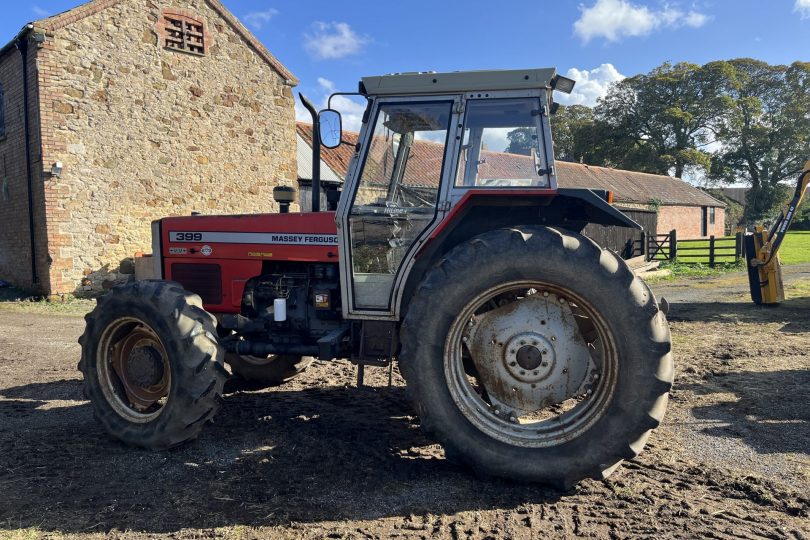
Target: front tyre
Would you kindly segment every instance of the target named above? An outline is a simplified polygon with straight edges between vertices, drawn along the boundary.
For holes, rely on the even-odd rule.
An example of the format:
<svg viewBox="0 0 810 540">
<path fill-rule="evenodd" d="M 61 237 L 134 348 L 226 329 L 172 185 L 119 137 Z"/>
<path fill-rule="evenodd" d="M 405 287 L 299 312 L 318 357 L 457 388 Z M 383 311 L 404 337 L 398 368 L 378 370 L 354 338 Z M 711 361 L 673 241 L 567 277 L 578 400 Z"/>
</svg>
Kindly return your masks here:
<svg viewBox="0 0 810 540">
<path fill-rule="evenodd" d="M 223 366 L 223 352 L 215 339 L 216 319 L 203 309 L 199 296 L 186 291 L 178 283 L 162 281 L 141 281 L 113 288 L 110 293 L 100 298 L 96 307 L 86 318 L 86 329 L 79 341 L 83 349 L 79 368 L 85 380 L 85 393 L 90 400 L 96 417 L 110 434 L 128 444 L 153 449 L 171 448 L 196 437 L 204 425 L 218 410 L 227 373 Z"/>
<path fill-rule="evenodd" d="M 663 417 L 673 376 L 669 327 L 649 288 L 617 256 L 578 234 L 538 226 L 490 231 L 454 248 L 427 274 L 411 302 L 402 329 L 401 367 L 425 430 L 445 446 L 447 453 L 484 474 L 568 487 L 587 477 L 604 478 L 623 460 L 636 456 Z"/>
</svg>

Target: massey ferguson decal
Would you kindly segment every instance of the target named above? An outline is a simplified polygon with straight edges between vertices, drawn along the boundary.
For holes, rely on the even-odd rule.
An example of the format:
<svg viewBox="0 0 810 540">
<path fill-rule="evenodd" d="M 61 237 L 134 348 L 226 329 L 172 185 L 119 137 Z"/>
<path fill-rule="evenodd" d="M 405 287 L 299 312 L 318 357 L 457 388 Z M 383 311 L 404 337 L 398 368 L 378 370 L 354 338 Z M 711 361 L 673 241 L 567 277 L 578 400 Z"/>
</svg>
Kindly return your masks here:
<svg viewBox="0 0 810 540">
<path fill-rule="evenodd" d="M 169 236 L 170 242 L 219 243 L 244 244 L 300 245 L 327 246 L 335 246 L 339 243 L 337 235 L 331 234 L 305 233 L 256 233 L 181 231 L 170 231 Z"/>
</svg>

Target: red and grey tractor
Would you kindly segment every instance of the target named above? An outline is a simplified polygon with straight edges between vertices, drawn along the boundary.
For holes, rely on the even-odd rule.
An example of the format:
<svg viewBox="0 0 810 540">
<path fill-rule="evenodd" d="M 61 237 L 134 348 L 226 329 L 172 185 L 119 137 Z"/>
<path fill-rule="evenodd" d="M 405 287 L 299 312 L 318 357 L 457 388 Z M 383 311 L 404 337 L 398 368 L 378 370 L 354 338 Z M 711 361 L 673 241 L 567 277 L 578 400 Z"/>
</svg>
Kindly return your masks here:
<svg viewBox="0 0 810 540">
<path fill-rule="evenodd" d="M 168 217 L 152 223 L 155 278 L 113 288 L 87 317 L 80 366 L 97 418 L 112 435 L 128 444 L 155 449 L 170 448 L 195 438 L 219 408 L 226 379 L 236 376 L 259 387 L 280 384 L 302 371 L 311 360 L 349 359 L 361 367 L 397 362 L 424 430 L 444 446 L 447 456 L 488 475 L 569 486 L 586 477 L 604 478 L 624 459 L 635 457 L 664 415 L 673 376 L 670 334 L 666 317 L 649 288 L 619 256 L 580 234 L 585 225 L 639 227 L 611 205 L 607 191 L 557 188 L 549 117 L 554 111 L 553 91 L 571 92 L 574 83 L 549 69 L 403 74 L 362 78 L 358 94 L 368 102 L 343 188 L 325 193 L 327 210 L 321 211 L 320 149 L 341 145 L 341 115 L 328 108 L 319 113 L 304 99 L 313 117 L 313 191 L 311 212 L 289 213 L 290 192 L 277 189 L 280 214 Z"/>
</svg>

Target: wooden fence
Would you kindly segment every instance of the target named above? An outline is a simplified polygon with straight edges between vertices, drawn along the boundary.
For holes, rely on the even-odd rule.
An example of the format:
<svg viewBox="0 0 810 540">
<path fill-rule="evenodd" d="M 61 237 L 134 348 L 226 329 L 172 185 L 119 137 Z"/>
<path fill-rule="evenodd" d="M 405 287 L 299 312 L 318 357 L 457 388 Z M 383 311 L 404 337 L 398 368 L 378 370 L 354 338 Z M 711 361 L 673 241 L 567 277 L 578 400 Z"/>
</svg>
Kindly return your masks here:
<svg viewBox="0 0 810 540">
<path fill-rule="evenodd" d="M 601 246 L 615 251 L 620 254 L 622 258 L 628 259 L 645 254 L 645 248 L 649 235 L 655 235 L 657 227 L 657 213 L 653 211 L 631 208 L 618 208 L 626 215 L 641 225 L 643 230 L 615 226 L 607 227 L 591 224 L 583 230 L 583 234 L 594 240 Z"/>
<path fill-rule="evenodd" d="M 677 240 L 677 230 L 673 230 L 665 234 L 647 235 L 647 254 L 649 260 L 670 261 L 676 261 L 686 264 L 706 264 L 713 268 L 719 264 L 729 264 L 739 262 L 744 256 L 743 249 L 743 233 L 739 232 L 735 236 L 727 237 L 719 237 L 711 236 L 707 239 Z"/>
</svg>

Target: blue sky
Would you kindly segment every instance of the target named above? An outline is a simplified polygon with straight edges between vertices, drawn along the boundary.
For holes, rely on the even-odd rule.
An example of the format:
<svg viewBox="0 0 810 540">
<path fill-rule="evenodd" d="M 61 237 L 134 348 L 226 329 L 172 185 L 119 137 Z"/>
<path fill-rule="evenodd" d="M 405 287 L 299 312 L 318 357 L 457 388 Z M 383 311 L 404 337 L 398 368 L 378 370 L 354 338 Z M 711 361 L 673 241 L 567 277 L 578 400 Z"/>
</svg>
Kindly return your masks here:
<svg viewBox="0 0 810 540">
<path fill-rule="evenodd" d="M 517 68 L 554 66 L 578 80 L 577 92 L 568 101 L 593 104 L 610 83 L 624 76 L 645 72 L 667 60 L 698 62 L 749 56 L 776 64 L 810 59 L 810 0 L 531 0 L 445 2 L 416 0 L 406 2 L 372 1 L 349 1 L 223 0 L 226 4 L 301 81 L 298 89 L 321 103 L 329 89 L 354 91 L 360 76 L 405 71 Z M 8 41 L 26 22 L 73 7 L 82 0 L 26 0 L 5 4 L 0 28 Z M 358 120 L 350 103 L 341 100 L 349 127 Z"/>
</svg>

